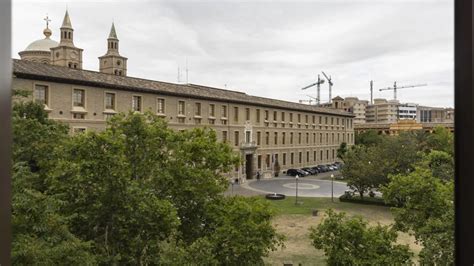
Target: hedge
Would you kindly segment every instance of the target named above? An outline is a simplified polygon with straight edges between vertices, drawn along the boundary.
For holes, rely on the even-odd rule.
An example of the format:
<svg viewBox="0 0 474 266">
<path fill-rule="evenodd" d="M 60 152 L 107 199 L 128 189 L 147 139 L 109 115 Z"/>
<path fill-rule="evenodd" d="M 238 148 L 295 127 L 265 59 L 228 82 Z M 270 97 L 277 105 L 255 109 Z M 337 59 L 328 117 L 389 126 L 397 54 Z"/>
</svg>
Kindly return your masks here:
<svg viewBox="0 0 474 266">
<path fill-rule="evenodd" d="M 354 203 L 371 205 L 388 206 L 395 206 L 392 204 L 388 204 L 384 202 L 383 198 L 377 197 L 370 197 L 368 196 L 361 198 L 357 195 L 358 196 L 350 196 L 346 194 L 343 195 L 339 197 L 339 199 L 342 202 L 350 202 Z"/>
</svg>

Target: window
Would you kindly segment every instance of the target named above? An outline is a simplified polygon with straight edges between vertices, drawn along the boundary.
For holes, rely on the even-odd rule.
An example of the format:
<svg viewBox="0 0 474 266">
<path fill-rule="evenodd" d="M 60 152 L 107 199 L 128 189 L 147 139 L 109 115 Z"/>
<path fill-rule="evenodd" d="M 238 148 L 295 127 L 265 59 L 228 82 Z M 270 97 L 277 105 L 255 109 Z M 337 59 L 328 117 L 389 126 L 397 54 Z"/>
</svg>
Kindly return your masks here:
<svg viewBox="0 0 474 266">
<path fill-rule="evenodd" d="M 201 124 L 201 118 L 194 118 L 195 124 Z"/>
<path fill-rule="evenodd" d="M 260 123 L 260 109 L 256 109 L 256 122 L 259 123 Z"/>
<path fill-rule="evenodd" d="M 328 122 L 328 117 L 325 117 L 325 123 L 327 126 Z"/>
<path fill-rule="evenodd" d="M 297 115 L 298 119 L 297 117 L 297 122 L 300 123 L 301 121 L 301 114 L 299 114 Z"/>
<path fill-rule="evenodd" d="M 164 114 L 165 112 L 165 99 L 159 98 L 157 100 L 157 113 L 160 114 Z"/>
<path fill-rule="evenodd" d="M 246 143 L 250 143 L 251 141 L 251 131 L 245 131 L 245 141 Z"/>
<path fill-rule="evenodd" d="M 290 144 L 293 144 L 294 134 L 293 132 L 290 132 Z"/>
<path fill-rule="evenodd" d="M 227 106 L 222 106 L 222 109 L 221 112 L 222 110 L 221 114 L 223 118 L 227 118 Z"/>
<path fill-rule="evenodd" d="M 301 133 L 298 133 L 298 144 L 301 144 L 302 139 L 301 138 Z"/>
<path fill-rule="evenodd" d="M 302 162 L 302 152 L 299 152 L 298 159 L 299 164 L 303 163 Z"/>
<path fill-rule="evenodd" d="M 317 157 L 317 153 L 315 150 L 313 153 L 313 158 L 316 163 Z"/>
<path fill-rule="evenodd" d="M 312 123 L 315 124 L 315 116 L 313 114 L 312 119 Z"/>
<path fill-rule="evenodd" d="M 135 111 L 140 112 L 142 108 L 141 100 L 141 96 L 133 96 L 132 99 L 132 110 Z"/>
<path fill-rule="evenodd" d="M 319 116 L 319 124 L 323 123 L 322 122 L 322 118 L 323 117 Z"/>
<path fill-rule="evenodd" d="M 265 110 L 265 115 L 264 120 L 268 120 L 269 116 L 269 111 L 267 110 Z"/>
<path fill-rule="evenodd" d="M 308 150 L 306 153 L 306 162 L 309 162 L 310 157 L 310 153 Z"/>
<path fill-rule="evenodd" d="M 257 165 L 258 169 L 261 169 L 262 167 L 262 163 L 261 165 L 262 161 L 262 157 L 263 156 L 259 155 L 257 157 Z"/>
<path fill-rule="evenodd" d="M 276 121 L 277 119 L 277 111 L 274 111 L 273 114 L 273 120 Z"/>
<path fill-rule="evenodd" d="M 293 122 L 293 113 L 289 113 L 289 118 L 290 122 Z"/>
<path fill-rule="evenodd" d="M 335 151 L 333 148 L 332 153 L 332 159 L 335 159 Z"/>
<path fill-rule="evenodd" d="M 306 144 L 309 144 L 309 133 L 306 133 Z"/>
<path fill-rule="evenodd" d="M 274 144 L 277 145 L 278 145 L 278 133 L 276 132 L 274 132 Z"/>
<path fill-rule="evenodd" d="M 316 133 L 313 133 L 313 144 L 316 144 Z"/>
<path fill-rule="evenodd" d="M 178 115 L 185 115 L 185 102 L 183 101 L 178 101 Z"/>
<path fill-rule="evenodd" d="M 234 142 L 235 146 L 238 146 L 239 144 L 239 131 L 235 131 L 234 134 Z"/>
<path fill-rule="evenodd" d="M 326 150 L 326 158 L 328 161 L 329 157 L 329 150 Z"/>
<path fill-rule="evenodd" d="M 325 141 L 326 139 L 326 144 L 329 144 L 329 133 L 326 133 L 326 138 Z"/>
<path fill-rule="evenodd" d="M 283 153 L 282 164 L 282 165 L 286 165 L 286 153 Z"/>
<path fill-rule="evenodd" d="M 104 114 L 105 120 L 108 120 L 114 116 L 116 114 L 110 113 L 106 113 Z"/>
<path fill-rule="evenodd" d="M 215 119 L 208 119 L 208 123 L 212 125 L 216 124 L 215 123 Z"/>
<path fill-rule="evenodd" d="M 195 116 L 201 116 L 201 103 L 197 103 L 199 102 L 195 103 Z"/>
<path fill-rule="evenodd" d="M 285 145 L 286 143 L 286 133 L 284 132 L 282 132 L 282 145 Z"/>
<path fill-rule="evenodd" d="M 215 106 L 214 104 L 210 104 L 209 107 L 209 116 L 211 117 L 215 117 Z"/>
<path fill-rule="evenodd" d="M 320 154 L 320 159 L 322 162 L 323 156 L 323 152 L 321 149 Z"/>
<path fill-rule="evenodd" d="M 238 107 L 234 107 L 234 122 L 238 122 L 239 118 L 239 112 L 238 114 L 239 110 Z"/>
<path fill-rule="evenodd" d="M 73 92 L 73 106 L 78 107 L 84 107 L 85 105 L 85 91 L 81 89 L 74 89 Z"/>
<path fill-rule="evenodd" d="M 261 133 L 259 130 L 257 133 L 257 145 L 261 145 Z"/>
<path fill-rule="evenodd" d="M 305 123 L 308 123 L 308 115 L 305 115 Z"/>
<path fill-rule="evenodd" d="M 185 117 L 178 117 L 178 123 L 184 124 L 185 122 Z"/>
<path fill-rule="evenodd" d="M 228 138 L 227 140 L 227 131 L 222 131 L 222 140 L 223 142 L 227 142 Z"/>
<path fill-rule="evenodd" d="M 268 145 L 269 145 L 269 137 L 270 133 L 269 132 L 265 132 L 265 144 Z"/>
<path fill-rule="evenodd" d="M 281 115 L 281 119 L 283 123 L 285 120 L 285 112 L 282 112 Z"/>
<path fill-rule="evenodd" d="M 331 117 L 331 125 L 333 125 L 334 119 L 335 118 Z"/>
<path fill-rule="evenodd" d="M 293 165 L 294 163 L 294 153 L 292 153 L 294 152 L 290 153 L 290 164 Z"/>
<path fill-rule="evenodd" d="M 268 154 L 267 153 L 266 158 L 265 164 L 266 162 L 266 168 L 269 168 L 270 166 L 270 154 Z"/>
<path fill-rule="evenodd" d="M 322 144 L 323 140 L 322 142 L 323 135 L 324 134 L 320 133 L 319 144 Z"/>
<path fill-rule="evenodd" d="M 113 93 L 105 93 L 105 109 L 115 110 L 115 94 Z"/>
<path fill-rule="evenodd" d="M 246 121 L 249 121 L 250 119 L 250 108 L 246 108 Z"/>
<path fill-rule="evenodd" d="M 34 96 L 35 103 L 36 102 L 40 104 L 48 105 L 48 86 L 42 85 L 35 85 Z"/>
<path fill-rule="evenodd" d="M 334 137 L 334 133 L 332 133 L 332 140 L 331 144 L 334 144 L 335 138 Z"/>
<path fill-rule="evenodd" d="M 81 113 L 73 113 L 73 119 L 85 119 L 85 114 Z"/>
</svg>

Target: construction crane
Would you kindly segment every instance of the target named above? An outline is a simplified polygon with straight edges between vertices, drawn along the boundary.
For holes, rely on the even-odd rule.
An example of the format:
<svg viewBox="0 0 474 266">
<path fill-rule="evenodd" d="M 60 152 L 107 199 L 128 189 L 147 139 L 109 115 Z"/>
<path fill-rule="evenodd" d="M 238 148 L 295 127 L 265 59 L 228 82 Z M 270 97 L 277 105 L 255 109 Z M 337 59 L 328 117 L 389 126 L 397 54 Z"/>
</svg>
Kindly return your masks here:
<svg viewBox="0 0 474 266">
<path fill-rule="evenodd" d="M 333 102 L 332 101 L 332 88 L 333 84 L 331 78 L 331 76 L 328 77 L 322 70 L 322 74 L 324 75 L 328 82 L 329 86 L 329 103 Z"/>
<path fill-rule="evenodd" d="M 324 83 L 324 80 L 319 78 L 321 77 L 319 75 L 318 73 L 318 80 L 317 82 L 307 86 L 301 89 L 303 90 L 307 89 L 316 85 L 317 87 L 317 92 L 316 103 L 319 107 L 320 103 L 320 85 Z"/>
<path fill-rule="evenodd" d="M 373 102 L 373 80 L 371 80 L 370 83 L 370 95 L 371 93 L 370 98 L 370 103 L 372 106 Z"/>
<path fill-rule="evenodd" d="M 427 86 L 427 84 L 423 84 L 409 85 L 405 86 L 397 87 L 397 84 L 395 80 L 393 87 L 390 87 L 379 89 L 379 91 L 389 90 L 393 90 L 394 92 L 394 100 L 397 100 L 397 91 L 398 89 L 409 88 L 425 86 Z"/>
</svg>

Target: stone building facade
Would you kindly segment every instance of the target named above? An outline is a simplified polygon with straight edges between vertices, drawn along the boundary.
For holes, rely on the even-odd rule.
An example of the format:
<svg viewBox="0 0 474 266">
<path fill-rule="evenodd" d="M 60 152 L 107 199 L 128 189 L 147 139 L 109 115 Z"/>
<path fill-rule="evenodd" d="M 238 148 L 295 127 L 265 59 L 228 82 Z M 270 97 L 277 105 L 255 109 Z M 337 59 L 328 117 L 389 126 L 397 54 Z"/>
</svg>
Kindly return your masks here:
<svg viewBox="0 0 474 266">
<path fill-rule="evenodd" d="M 106 126 L 107 119 L 120 112 L 134 111 L 139 112 L 151 111 L 166 120 L 171 128 L 179 131 L 196 127 L 209 127 L 215 130 L 219 139 L 226 142 L 241 154 L 243 164 L 231 175 L 242 179 L 253 178 L 258 170 L 267 175 L 272 175 L 275 163 L 278 162 L 282 171 L 287 169 L 336 162 L 337 149 L 343 141 L 352 146 L 354 142 L 353 115 L 342 110 L 314 106 L 253 96 L 240 92 L 192 84 L 176 84 L 130 77 L 126 77 L 126 58 L 118 54 L 118 40 L 113 25 L 108 40 L 108 51 L 106 55 L 99 58 L 102 66 L 104 60 L 121 60 L 122 64 L 111 67 L 100 67 L 100 72 L 86 70 L 82 70 L 82 55 L 76 61 L 70 60 L 72 64 L 39 63 L 32 60 L 13 60 L 13 88 L 32 91 L 30 99 L 44 104 L 49 118 L 69 124 L 72 133 L 103 130 Z M 69 33 L 71 29 L 68 13 L 65 22 L 65 31 Z M 68 51 L 76 51 L 69 46 L 64 48 Z M 52 47 L 52 58 L 57 48 Z M 68 33 L 63 36 L 69 37 Z"/>
</svg>

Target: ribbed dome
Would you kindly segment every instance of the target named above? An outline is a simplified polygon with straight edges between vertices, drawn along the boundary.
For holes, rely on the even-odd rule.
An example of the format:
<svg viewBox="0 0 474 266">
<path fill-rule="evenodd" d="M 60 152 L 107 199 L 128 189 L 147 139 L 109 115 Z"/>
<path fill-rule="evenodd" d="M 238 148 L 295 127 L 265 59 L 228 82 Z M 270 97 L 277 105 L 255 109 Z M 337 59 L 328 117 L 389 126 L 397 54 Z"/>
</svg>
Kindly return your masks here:
<svg viewBox="0 0 474 266">
<path fill-rule="evenodd" d="M 59 43 L 49 38 L 45 38 L 43 39 L 37 40 L 28 45 L 24 51 L 45 51 L 50 52 L 50 48 L 58 46 Z"/>
</svg>

